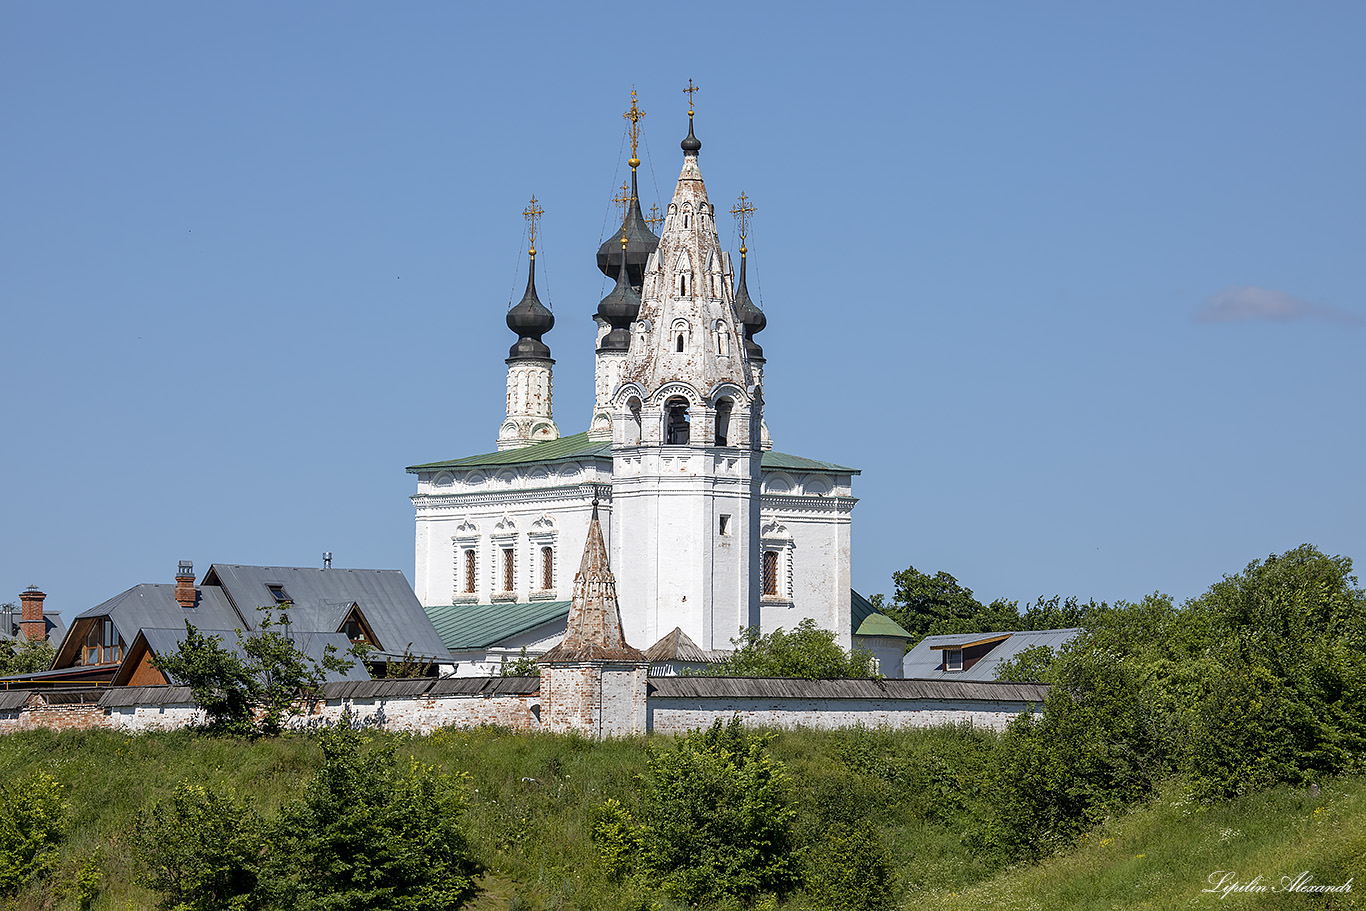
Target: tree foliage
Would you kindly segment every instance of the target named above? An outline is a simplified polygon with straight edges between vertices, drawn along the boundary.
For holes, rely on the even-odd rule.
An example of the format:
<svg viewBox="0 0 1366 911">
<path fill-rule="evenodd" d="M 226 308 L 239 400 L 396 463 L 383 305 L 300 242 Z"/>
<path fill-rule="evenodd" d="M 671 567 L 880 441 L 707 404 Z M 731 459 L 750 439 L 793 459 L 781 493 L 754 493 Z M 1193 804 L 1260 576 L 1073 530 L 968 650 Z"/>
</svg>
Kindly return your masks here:
<svg viewBox="0 0 1366 911">
<path fill-rule="evenodd" d="M 323 762 L 298 799 L 285 805 L 274 820 L 264 819 L 247 804 L 203 786 L 183 782 L 168 801 L 140 815 L 134 844 L 142 883 L 160 893 L 162 911 L 251 911 L 281 908 L 303 911 L 454 911 L 474 897 L 476 868 L 464 832 L 465 785 L 462 779 L 433 767 L 397 759 L 395 740 L 368 750 L 365 738 L 346 724 L 320 733 Z"/>
<path fill-rule="evenodd" d="M 57 780 L 42 771 L 25 777 L 6 782 L 0 792 L 0 896 L 14 896 L 25 882 L 49 872 L 55 860 L 57 848 L 66 834 L 68 809 Z"/>
<path fill-rule="evenodd" d="M 732 640 L 737 649 L 730 657 L 700 672 L 710 676 L 768 677 L 789 677 L 807 679 L 851 678 L 874 676 L 874 667 L 872 654 L 858 648 L 847 654 L 835 640 L 834 632 L 820 628 L 809 618 L 800 622 L 795 630 L 789 633 L 780 628 L 767 635 L 760 635 L 758 628 L 750 628 L 738 640 Z"/>
<path fill-rule="evenodd" d="M 335 647 L 328 646 L 320 663 L 302 653 L 284 630 L 288 630 L 288 613 L 279 610 L 275 617 L 263 608 L 257 630 L 246 634 L 237 630 L 237 649 L 227 649 L 218 636 L 206 636 L 186 621 L 187 636 L 175 653 L 153 656 L 151 663 L 170 678 L 191 688 L 194 700 L 206 712 L 209 730 L 214 733 L 247 734 L 258 732 L 273 735 L 281 731 L 285 718 L 298 712 L 298 700 L 320 694 L 327 671 L 344 672 L 354 663 L 337 656 Z"/>
<path fill-rule="evenodd" d="M 664 893 L 677 900 L 693 904 L 728 897 L 747 900 L 764 893 L 783 894 L 798 886 L 802 862 L 793 837 L 794 811 L 789 804 L 789 779 L 783 766 L 766 753 L 771 736 L 745 731 L 737 719 L 724 726 L 718 721 L 709 729 L 682 736 L 670 750 L 661 751 L 647 745 L 650 782 L 644 795 L 640 844 L 642 864 Z"/>
<path fill-rule="evenodd" d="M 13 638 L 0 639 L 0 676 L 8 676 L 40 672 L 49 668 L 55 655 L 55 646 L 45 639 L 32 640 Z"/>
</svg>

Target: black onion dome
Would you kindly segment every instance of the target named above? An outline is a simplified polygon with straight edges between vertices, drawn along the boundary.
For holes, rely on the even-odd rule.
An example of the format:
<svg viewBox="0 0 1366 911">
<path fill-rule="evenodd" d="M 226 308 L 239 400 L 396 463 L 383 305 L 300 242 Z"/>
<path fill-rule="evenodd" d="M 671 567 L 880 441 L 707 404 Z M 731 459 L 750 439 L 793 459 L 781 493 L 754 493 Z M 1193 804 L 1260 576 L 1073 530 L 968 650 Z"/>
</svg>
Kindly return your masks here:
<svg viewBox="0 0 1366 911">
<path fill-rule="evenodd" d="M 639 203 L 636 170 L 631 170 L 631 199 L 621 228 L 601 245 L 597 253 L 597 266 L 608 278 L 616 277 L 622 256 L 620 240 L 624 228 L 627 238 L 626 259 L 631 286 L 638 290 L 642 287 L 644 270 L 649 257 L 658 247 L 659 239 L 650 228 L 643 215 Z"/>
<path fill-rule="evenodd" d="M 746 255 L 742 252 L 741 267 L 735 294 L 735 305 L 738 317 L 744 328 L 744 343 L 746 351 L 751 360 L 764 360 L 762 347 L 752 337 L 766 327 L 766 317 L 762 310 L 754 304 L 747 290 L 746 283 Z"/>
<path fill-rule="evenodd" d="M 689 116 L 689 128 L 688 135 L 680 144 L 681 149 L 686 153 L 695 154 L 699 152 L 702 145 L 694 134 L 692 113 L 690 111 Z"/>
<path fill-rule="evenodd" d="M 523 300 L 508 311 L 506 321 L 508 328 L 519 335 L 518 341 L 510 348 L 508 360 L 550 359 L 550 350 L 540 338 L 554 327 L 554 314 L 540 302 L 534 284 L 534 256 L 530 262 L 528 281 Z"/>
<path fill-rule="evenodd" d="M 598 347 L 598 351 L 626 351 L 629 347 L 630 338 L 629 327 L 638 315 L 641 305 L 641 295 L 631 286 L 628 275 L 629 262 L 619 257 L 618 273 L 616 285 L 600 303 L 596 315 L 613 327 L 603 338 Z"/>
</svg>

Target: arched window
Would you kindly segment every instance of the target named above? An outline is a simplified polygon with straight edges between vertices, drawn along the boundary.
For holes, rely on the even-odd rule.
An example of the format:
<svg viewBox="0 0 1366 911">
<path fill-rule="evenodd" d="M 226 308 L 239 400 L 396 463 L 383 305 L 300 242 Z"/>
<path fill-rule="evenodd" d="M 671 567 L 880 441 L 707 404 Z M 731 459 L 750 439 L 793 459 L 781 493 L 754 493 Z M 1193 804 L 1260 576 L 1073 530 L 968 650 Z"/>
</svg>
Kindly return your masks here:
<svg viewBox="0 0 1366 911">
<path fill-rule="evenodd" d="M 686 296 L 686 275 L 680 274 L 679 277 L 679 296 Z"/>
<path fill-rule="evenodd" d="M 687 229 L 690 225 L 690 217 L 689 213 L 685 210 L 683 217 L 683 227 Z"/>
<path fill-rule="evenodd" d="M 513 547 L 506 547 L 502 549 L 503 563 L 503 592 L 511 592 L 515 590 L 515 552 Z"/>
<path fill-rule="evenodd" d="M 542 546 L 540 550 L 542 567 L 541 580 L 543 590 L 549 590 L 554 588 L 554 552 L 552 546 Z"/>
<path fill-rule="evenodd" d="M 679 333 L 676 338 L 676 352 L 681 353 L 685 351 L 685 337 L 683 333 Z"/>
<path fill-rule="evenodd" d="M 715 446 L 727 446 L 728 433 L 732 410 L 732 402 L 729 398 L 719 400 L 716 405 L 715 434 Z"/>
<path fill-rule="evenodd" d="M 762 593 L 767 596 L 778 596 L 778 575 L 779 555 L 777 551 L 767 550 L 763 552 L 762 571 Z"/>
<path fill-rule="evenodd" d="M 666 428 L 666 444 L 671 445 L 685 445 L 689 443 L 690 435 L 689 411 L 687 400 L 680 397 L 674 397 L 667 401 L 665 410 L 667 423 Z"/>
<path fill-rule="evenodd" d="M 467 595 L 476 593 L 476 552 L 474 548 L 467 548 L 464 552 L 464 571 L 465 575 L 464 584 L 464 591 Z"/>
</svg>

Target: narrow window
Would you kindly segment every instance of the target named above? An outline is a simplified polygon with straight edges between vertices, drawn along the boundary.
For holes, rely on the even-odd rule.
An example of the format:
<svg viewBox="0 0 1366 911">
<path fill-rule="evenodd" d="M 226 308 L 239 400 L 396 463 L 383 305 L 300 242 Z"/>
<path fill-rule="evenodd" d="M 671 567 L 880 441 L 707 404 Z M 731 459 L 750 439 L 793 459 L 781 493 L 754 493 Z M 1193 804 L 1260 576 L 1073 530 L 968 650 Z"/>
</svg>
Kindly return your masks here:
<svg viewBox="0 0 1366 911">
<path fill-rule="evenodd" d="M 503 559 L 503 590 L 506 592 L 512 592 L 515 587 L 514 583 L 515 579 L 515 558 L 513 548 L 508 547 L 502 549 Z"/>
<path fill-rule="evenodd" d="M 681 332 L 677 337 L 676 342 L 676 351 L 680 353 L 684 352 L 684 336 Z"/>
<path fill-rule="evenodd" d="M 719 518 L 719 534 L 722 536 L 728 536 L 730 532 L 729 531 L 730 516 L 722 514 Z"/>
<path fill-rule="evenodd" d="M 276 604 L 286 603 L 291 601 L 281 584 L 267 584 L 268 590 Z"/>
<path fill-rule="evenodd" d="M 962 653 L 962 649 L 945 649 L 945 669 L 948 671 L 961 671 L 963 668 Z"/>
<path fill-rule="evenodd" d="M 464 591 L 468 594 L 474 594 L 476 591 L 476 554 L 474 548 L 465 549 L 464 561 L 465 571 L 465 580 Z"/>
<path fill-rule="evenodd" d="M 541 549 L 542 573 L 542 590 L 549 590 L 554 588 L 553 563 L 553 548 L 549 546 L 543 546 Z"/>
<path fill-rule="evenodd" d="M 778 592 L 778 552 L 770 550 L 763 553 L 763 594 L 767 596 L 776 596 Z"/>
<path fill-rule="evenodd" d="M 683 228 L 689 228 L 690 218 L 689 214 L 685 212 L 683 219 Z"/>
<path fill-rule="evenodd" d="M 680 274 L 679 279 L 679 296 L 686 296 L 686 276 Z"/>
</svg>

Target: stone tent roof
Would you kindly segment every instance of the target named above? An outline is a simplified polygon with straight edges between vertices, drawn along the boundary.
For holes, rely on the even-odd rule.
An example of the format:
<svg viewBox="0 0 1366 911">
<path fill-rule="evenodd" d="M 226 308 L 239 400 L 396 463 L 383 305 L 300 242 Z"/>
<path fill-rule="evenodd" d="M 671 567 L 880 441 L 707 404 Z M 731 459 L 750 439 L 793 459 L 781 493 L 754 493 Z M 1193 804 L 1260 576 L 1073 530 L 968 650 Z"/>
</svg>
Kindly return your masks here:
<svg viewBox="0 0 1366 911">
<path fill-rule="evenodd" d="M 610 569 L 608 556 L 600 525 L 597 505 L 595 501 L 581 565 L 574 581 L 574 591 L 564 639 L 541 658 L 540 663 L 575 663 L 587 661 L 619 661 L 647 663 L 644 653 L 626 643 L 622 629 L 614 577 Z"/>
</svg>

